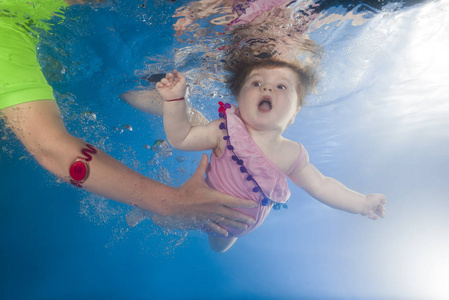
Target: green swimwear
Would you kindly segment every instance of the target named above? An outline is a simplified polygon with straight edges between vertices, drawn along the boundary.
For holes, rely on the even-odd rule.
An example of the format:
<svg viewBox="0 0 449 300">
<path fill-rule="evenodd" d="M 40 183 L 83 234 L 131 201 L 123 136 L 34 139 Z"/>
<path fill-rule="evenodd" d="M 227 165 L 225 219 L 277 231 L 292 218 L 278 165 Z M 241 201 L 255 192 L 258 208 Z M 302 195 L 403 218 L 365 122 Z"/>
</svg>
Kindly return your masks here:
<svg viewBox="0 0 449 300">
<path fill-rule="evenodd" d="M 63 8 L 68 5 L 62 0 L 35 0 L 35 2 L 20 0 L 0 0 L 0 102 L 0 110 L 7 107 L 31 101 L 50 99 L 54 100 L 53 89 L 48 84 L 42 72 L 37 59 L 36 46 L 38 42 L 38 35 L 37 28 L 48 30 L 49 24 L 44 22 L 50 19 Z"/>
</svg>

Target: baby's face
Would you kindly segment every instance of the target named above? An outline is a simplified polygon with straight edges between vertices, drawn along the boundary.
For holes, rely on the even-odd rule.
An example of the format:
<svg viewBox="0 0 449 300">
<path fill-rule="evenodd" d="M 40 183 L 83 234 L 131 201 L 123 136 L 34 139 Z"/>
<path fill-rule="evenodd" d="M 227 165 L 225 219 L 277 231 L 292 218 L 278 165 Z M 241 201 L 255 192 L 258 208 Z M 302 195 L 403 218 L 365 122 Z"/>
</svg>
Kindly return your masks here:
<svg viewBox="0 0 449 300">
<path fill-rule="evenodd" d="M 298 75 L 291 69 L 287 67 L 277 67 L 275 68 L 259 68 L 252 71 L 247 77 L 240 91 L 237 99 L 241 116 L 246 125 L 256 130 L 276 130 L 282 133 L 288 125 L 292 123 L 296 115 L 300 109 L 298 106 L 298 91 L 300 87 Z"/>
</svg>

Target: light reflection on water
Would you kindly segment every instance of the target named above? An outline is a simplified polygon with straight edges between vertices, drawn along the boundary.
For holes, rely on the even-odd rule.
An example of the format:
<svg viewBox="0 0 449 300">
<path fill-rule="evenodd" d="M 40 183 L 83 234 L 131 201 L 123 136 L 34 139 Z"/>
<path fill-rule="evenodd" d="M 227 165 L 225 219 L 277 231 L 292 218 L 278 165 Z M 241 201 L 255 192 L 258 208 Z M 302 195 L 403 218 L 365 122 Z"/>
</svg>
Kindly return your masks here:
<svg viewBox="0 0 449 300">
<path fill-rule="evenodd" d="M 294 128 L 290 134 L 301 136 L 310 145 L 311 159 L 326 169 L 325 164 L 332 164 L 327 171 L 351 186 L 365 192 L 381 189 L 387 196 L 387 218 L 374 225 L 358 223 L 374 242 L 362 241 L 367 245 L 359 246 L 366 252 L 363 256 L 371 261 L 344 266 L 357 273 L 369 266 L 373 282 L 382 287 L 385 297 L 415 297 L 419 299 L 446 299 L 449 295 L 449 289 L 444 284 L 448 279 L 449 262 L 443 254 L 449 250 L 449 238 L 441 231 L 449 225 L 444 215 L 449 211 L 446 195 L 449 191 L 446 181 L 449 176 L 449 132 L 448 75 L 449 60 L 444 52 L 449 45 L 449 32 L 447 16 L 449 5 L 447 1 L 436 1 L 393 12 L 380 12 L 364 25 L 358 28 L 345 28 L 345 40 L 338 40 L 338 34 L 323 45 L 328 51 L 321 68 L 323 79 L 319 88 L 321 92 L 309 99 L 310 106 L 304 108 L 298 117 L 297 132 Z M 337 232 L 343 240 L 352 234 Z M 369 284 L 360 282 L 369 294 Z M 323 147 L 331 149 L 328 145 L 334 145 L 330 155 Z M 359 282 L 368 274 L 359 273 Z M 331 133 L 326 139 L 326 132 Z"/>
</svg>

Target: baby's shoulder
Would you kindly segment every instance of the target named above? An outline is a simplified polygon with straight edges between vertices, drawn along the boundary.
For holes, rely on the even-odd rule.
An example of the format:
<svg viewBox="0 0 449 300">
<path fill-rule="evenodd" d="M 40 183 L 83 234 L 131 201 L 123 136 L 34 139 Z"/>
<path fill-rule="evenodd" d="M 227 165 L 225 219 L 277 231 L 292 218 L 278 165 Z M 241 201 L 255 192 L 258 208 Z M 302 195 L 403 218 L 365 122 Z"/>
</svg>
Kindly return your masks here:
<svg viewBox="0 0 449 300">
<path fill-rule="evenodd" d="M 282 142 L 282 145 L 283 153 L 295 156 L 296 157 L 299 155 L 303 147 L 302 146 L 300 143 L 284 138 Z"/>
<path fill-rule="evenodd" d="M 292 166 L 295 165 L 298 159 L 301 155 L 304 148 L 298 143 L 288 139 L 283 139 L 280 147 L 277 152 L 277 164 L 280 168 L 282 170 L 286 173 L 291 170 Z"/>
<path fill-rule="evenodd" d="M 286 171 L 286 174 L 289 175 L 293 172 L 297 172 L 302 170 L 303 168 L 309 164 L 309 157 L 307 152 L 303 145 L 295 141 L 287 140 L 286 142 L 285 151 L 286 151 L 284 155 L 286 156 L 287 162 L 286 162 L 289 166 L 288 171 Z"/>
</svg>

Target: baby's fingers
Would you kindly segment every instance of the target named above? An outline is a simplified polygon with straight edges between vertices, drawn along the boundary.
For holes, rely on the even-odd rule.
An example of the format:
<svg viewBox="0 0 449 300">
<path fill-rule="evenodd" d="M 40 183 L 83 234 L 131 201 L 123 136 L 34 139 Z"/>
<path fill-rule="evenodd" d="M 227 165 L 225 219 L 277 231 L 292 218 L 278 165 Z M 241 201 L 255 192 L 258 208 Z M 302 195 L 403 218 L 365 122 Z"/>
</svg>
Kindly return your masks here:
<svg viewBox="0 0 449 300">
<path fill-rule="evenodd" d="M 172 85 L 172 81 L 168 80 L 170 79 L 164 78 L 158 83 L 161 83 L 162 87 L 170 87 Z"/>
<path fill-rule="evenodd" d="M 173 76 L 179 79 L 183 79 L 184 77 L 184 75 L 177 70 L 175 69 L 173 72 Z"/>
<path fill-rule="evenodd" d="M 380 216 L 380 218 L 384 218 L 385 209 L 383 205 L 382 204 L 377 206 L 372 209 L 370 209 L 369 213 L 365 214 L 367 217 L 373 220 L 378 220 Z"/>
<path fill-rule="evenodd" d="M 166 86 L 161 82 L 160 81 L 156 83 L 156 88 L 163 88 Z"/>
<path fill-rule="evenodd" d="M 375 208 L 374 213 L 378 216 L 382 218 L 386 217 L 385 216 L 386 209 L 385 209 L 383 204 L 381 205 L 379 205 Z"/>
<path fill-rule="evenodd" d="M 378 220 L 379 218 L 371 211 L 369 215 L 368 216 L 369 219 L 374 220 Z"/>
</svg>

